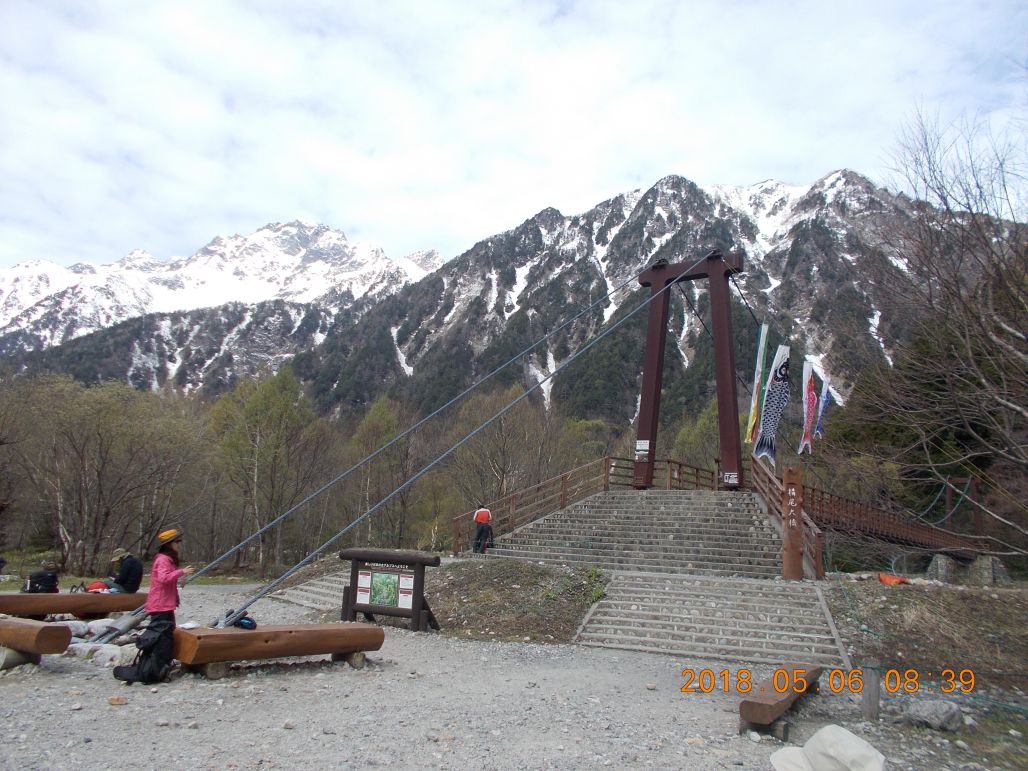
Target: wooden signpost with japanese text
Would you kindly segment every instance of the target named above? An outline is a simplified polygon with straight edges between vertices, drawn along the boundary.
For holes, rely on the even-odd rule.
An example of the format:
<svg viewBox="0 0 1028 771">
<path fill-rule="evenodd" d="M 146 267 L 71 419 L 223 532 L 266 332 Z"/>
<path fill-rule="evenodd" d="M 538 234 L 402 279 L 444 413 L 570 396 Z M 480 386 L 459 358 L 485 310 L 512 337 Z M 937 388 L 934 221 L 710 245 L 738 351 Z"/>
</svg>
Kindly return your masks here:
<svg viewBox="0 0 1028 771">
<path fill-rule="evenodd" d="M 783 497 L 782 504 L 783 522 L 783 552 L 782 577 L 787 580 L 803 580 L 803 570 L 802 485 L 801 472 L 798 467 L 785 467 L 783 474 Z"/>
</svg>

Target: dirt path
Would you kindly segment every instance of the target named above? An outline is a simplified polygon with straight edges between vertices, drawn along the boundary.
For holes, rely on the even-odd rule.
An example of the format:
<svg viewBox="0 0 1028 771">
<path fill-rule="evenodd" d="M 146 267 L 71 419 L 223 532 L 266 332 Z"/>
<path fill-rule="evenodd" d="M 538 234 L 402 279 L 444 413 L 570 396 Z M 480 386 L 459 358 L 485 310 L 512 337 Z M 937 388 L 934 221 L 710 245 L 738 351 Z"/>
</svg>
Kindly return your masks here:
<svg viewBox="0 0 1028 771">
<path fill-rule="evenodd" d="M 770 754 L 783 745 L 767 736 L 757 742 L 737 733 L 737 696 L 721 692 L 681 694 L 683 666 L 738 669 L 723 662 L 685 662 L 674 657 L 559 645 L 472 641 L 387 628 L 383 649 L 371 655 L 364 671 L 321 660 L 247 666 L 216 682 L 187 675 L 161 686 L 126 686 L 114 680 L 109 669 L 72 656 L 46 656 L 42 668 L 19 668 L 0 676 L 0 767 L 5 769 L 52 768 L 365 768 L 542 768 L 569 769 L 603 767 L 711 769 L 768 769 Z M 858 708 L 849 696 L 819 695 L 802 712 L 794 737 L 801 742 L 826 722 L 839 722 L 866 737 L 897 763 L 889 768 L 961 768 L 959 760 L 929 737 L 912 745 L 871 726 L 860 729 Z M 238 607 L 241 587 L 188 587 L 178 619 L 207 623 L 227 607 Z M 302 608 L 274 600 L 262 600 L 251 612 L 260 623 L 303 622 Z M 109 705 L 110 696 L 127 696 L 124 706 Z"/>
</svg>

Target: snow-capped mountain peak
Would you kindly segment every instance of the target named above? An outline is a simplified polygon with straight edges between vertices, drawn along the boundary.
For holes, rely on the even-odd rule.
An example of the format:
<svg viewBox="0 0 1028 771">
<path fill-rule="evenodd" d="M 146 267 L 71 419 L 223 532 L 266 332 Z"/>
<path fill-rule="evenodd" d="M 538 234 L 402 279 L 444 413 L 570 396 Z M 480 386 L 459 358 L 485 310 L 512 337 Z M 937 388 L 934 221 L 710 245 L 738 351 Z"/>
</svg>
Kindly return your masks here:
<svg viewBox="0 0 1028 771">
<path fill-rule="evenodd" d="M 343 232 L 320 224 L 298 220 L 284 223 L 270 223 L 248 235 L 217 236 L 191 256 L 163 261 L 138 248 L 115 263 L 66 267 L 43 261 L 26 262 L 0 271 L 0 336 L 16 331 L 28 332 L 29 347 L 48 347 L 135 316 L 219 306 L 229 302 L 258 303 L 276 299 L 305 304 L 329 296 L 323 304 L 331 310 L 362 297 L 388 295 L 443 263 L 436 251 L 417 252 L 406 257 L 391 258 L 377 245 L 349 241 Z"/>
</svg>

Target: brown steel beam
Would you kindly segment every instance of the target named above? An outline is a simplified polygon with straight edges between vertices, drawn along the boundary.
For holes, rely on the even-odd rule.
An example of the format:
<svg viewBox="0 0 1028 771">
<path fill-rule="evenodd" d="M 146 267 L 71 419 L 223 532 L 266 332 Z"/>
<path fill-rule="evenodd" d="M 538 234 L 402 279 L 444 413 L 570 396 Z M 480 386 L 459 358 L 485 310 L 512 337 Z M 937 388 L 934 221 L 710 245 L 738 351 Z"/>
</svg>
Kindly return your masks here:
<svg viewBox="0 0 1028 771">
<path fill-rule="evenodd" d="M 718 400 L 722 482 L 730 488 L 743 484 L 735 368 L 730 316 L 728 281 L 731 274 L 741 272 L 743 263 L 740 255 L 725 256 L 715 249 L 700 263 L 670 265 L 666 260 L 659 260 L 639 276 L 639 284 L 651 287 L 651 294 L 643 374 L 633 480 L 633 486 L 642 490 L 652 486 L 665 350 L 670 298 L 670 292 L 665 290 L 673 283 L 709 278 L 715 361 L 715 374 Z"/>
</svg>

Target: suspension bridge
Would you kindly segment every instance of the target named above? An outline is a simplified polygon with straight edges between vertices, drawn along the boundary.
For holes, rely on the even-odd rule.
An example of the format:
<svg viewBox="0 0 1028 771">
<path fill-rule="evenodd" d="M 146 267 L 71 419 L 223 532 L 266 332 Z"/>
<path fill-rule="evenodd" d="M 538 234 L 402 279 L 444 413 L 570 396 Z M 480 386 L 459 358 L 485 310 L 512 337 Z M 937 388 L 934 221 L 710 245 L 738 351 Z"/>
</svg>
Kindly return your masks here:
<svg viewBox="0 0 1028 771">
<path fill-rule="evenodd" d="M 193 634 L 188 641 L 195 661 L 205 661 L 196 651 L 197 639 L 213 640 L 219 652 L 212 662 L 251 657 L 263 647 L 241 637 L 251 633 L 232 627 L 255 602 L 275 591 L 414 483 L 638 313 L 647 310 L 649 317 L 635 455 L 631 458 L 605 457 L 489 503 L 494 515 L 494 545 L 487 557 L 596 565 L 614 575 L 606 597 L 592 609 L 577 638 L 585 644 L 750 661 L 800 660 L 829 665 L 849 664 L 817 582 L 825 574 L 825 532 L 837 532 L 969 561 L 997 549 L 998 544 L 981 533 L 963 534 L 843 498 L 803 482 L 792 467 L 779 472 L 766 458 L 742 457 L 729 302 L 732 276 L 743 269 L 742 259 L 715 251 L 688 264 L 672 265 L 661 260 L 630 278 L 296 504 L 195 573 L 189 580 L 198 579 L 395 445 L 636 281 L 651 293 L 532 386 L 417 471 L 288 570 L 233 609 L 227 609 L 208 625 L 216 634 Z M 656 442 L 671 287 L 696 280 L 708 280 L 719 419 L 720 459 L 713 470 L 658 458 Z M 327 652 L 346 656 L 381 644 L 381 638 L 361 629 L 356 640 L 339 624 L 336 629 L 274 629 L 265 632 L 264 649 L 282 655 Z M 452 548 L 455 555 L 467 554 L 471 545 L 472 511 L 453 519 Z M 100 637 L 101 642 L 113 639 L 141 622 L 146 612 L 140 606 Z M 45 595 L 33 612 L 45 612 Z"/>
</svg>

